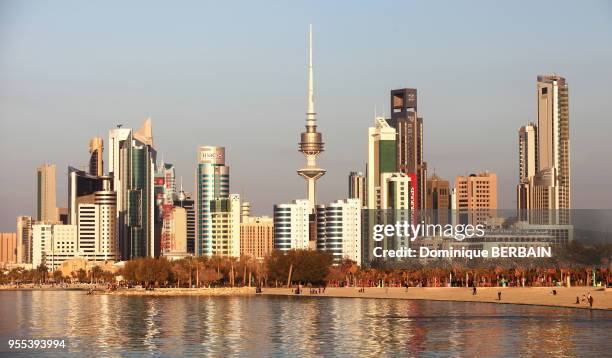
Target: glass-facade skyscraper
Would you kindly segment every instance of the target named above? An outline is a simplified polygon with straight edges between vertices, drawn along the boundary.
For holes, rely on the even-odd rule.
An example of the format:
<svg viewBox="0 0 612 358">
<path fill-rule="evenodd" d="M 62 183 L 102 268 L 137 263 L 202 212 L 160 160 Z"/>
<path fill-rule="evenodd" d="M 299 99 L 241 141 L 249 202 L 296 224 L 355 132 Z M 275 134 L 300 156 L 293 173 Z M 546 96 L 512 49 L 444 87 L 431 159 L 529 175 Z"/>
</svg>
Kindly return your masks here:
<svg viewBox="0 0 612 358">
<path fill-rule="evenodd" d="M 137 257 L 153 257 L 159 254 L 159 250 L 154 239 L 154 205 L 153 184 L 156 156 L 156 152 L 153 148 L 151 122 L 148 118 L 141 128 L 134 132 L 130 129 L 120 128 L 112 129 L 109 133 L 109 174 L 113 176 L 113 187 L 117 194 L 117 229 L 121 258 L 125 260 Z"/>
<path fill-rule="evenodd" d="M 209 256 L 213 255 L 211 201 L 229 197 L 229 167 L 225 165 L 225 148 L 216 146 L 201 146 L 198 150 L 198 164 L 196 174 L 196 214 L 197 234 L 196 232 L 195 252 L 196 256 Z"/>
</svg>

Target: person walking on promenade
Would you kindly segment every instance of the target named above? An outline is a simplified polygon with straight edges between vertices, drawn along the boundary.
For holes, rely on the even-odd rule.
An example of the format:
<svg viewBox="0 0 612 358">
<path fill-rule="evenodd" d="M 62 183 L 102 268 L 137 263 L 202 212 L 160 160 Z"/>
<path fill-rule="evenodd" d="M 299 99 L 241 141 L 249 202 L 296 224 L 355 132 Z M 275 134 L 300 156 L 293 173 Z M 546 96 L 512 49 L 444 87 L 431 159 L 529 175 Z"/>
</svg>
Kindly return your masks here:
<svg viewBox="0 0 612 358">
<path fill-rule="evenodd" d="M 477 290 L 476 286 L 473 286 L 472 295 L 476 295 L 477 294 Z"/>
<path fill-rule="evenodd" d="M 498 291 L 498 300 L 501 301 L 501 293 L 502 295 L 501 291 Z"/>
</svg>

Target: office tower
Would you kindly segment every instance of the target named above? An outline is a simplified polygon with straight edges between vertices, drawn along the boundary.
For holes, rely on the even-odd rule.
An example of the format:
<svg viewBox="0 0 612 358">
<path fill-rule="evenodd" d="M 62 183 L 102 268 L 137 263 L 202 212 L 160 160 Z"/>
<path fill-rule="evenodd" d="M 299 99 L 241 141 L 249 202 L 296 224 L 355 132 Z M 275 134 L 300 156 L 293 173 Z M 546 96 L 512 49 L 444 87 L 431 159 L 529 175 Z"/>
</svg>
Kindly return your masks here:
<svg viewBox="0 0 612 358">
<path fill-rule="evenodd" d="M 571 205 L 570 155 L 568 86 L 565 78 L 555 75 L 537 77 L 537 92 L 538 120 L 537 127 L 532 124 L 520 129 L 519 136 L 519 183 L 517 187 L 517 207 L 520 219 L 525 220 L 529 211 L 529 221 L 534 224 L 570 224 L 569 212 Z M 535 167 L 530 165 L 528 161 L 534 156 Z M 532 149 L 535 145 L 535 156 Z"/>
<path fill-rule="evenodd" d="M 497 208 L 497 178 L 495 173 L 486 172 L 475 174 L 471 174 L 468 176 L 457 176 L 455 185 L 456 195 L 456 209 L 459 216 L 458 220 L 460 224 L 482 224 L 489 218 L 494 215 Z"/>
<path fill-rule="evenodd" d="M 101 176 L 104 174 L 103 161 L 103 139 L 99 137 L 95 137 L 90 140 L 89 145 L 90 160 L 89 163 L 89 175 Z"/>
<path fill-rule="evenodd" d="M 310 216 L 313 211 L 311 200 L 296 200 L 291 203 L 275 205 L 273 210 L 274 228 L 274 249 L 284 251 L 295 249 L 310 249 Z"/>
<path fill-rule="evenodd" d="M 198 163 L 196 177 L 196 196 L 197 230 L 195 248 L 196 257 L 205 255 L 210 256 L 213 254 L 212 230 L 212 219 L 211 215 L 210 202 L 216 199 L 229 198 L 230 182 L 230 170 L 229 166 L 225 165 L 225 148 L 216 146 L 201 146 L 198 151 Z"/>
<path fill-rule="evenodd" d="M 32 232 L 33 218 L 29 216 L 17 216 L 17 262 L 21 264 L 27 264 L 32 262 Z"/>
<path fill-rule="evenodd" d="M 231 194 L 227 197 L 219 197 L 209 202 L 211 222 L 211 231 L 210 239 L 211 255 L 236 257 L 240 257 L 240 226 L 241 214 L 240 196 L 237 194 Z"/>
<path fill-rule="evenodd" d="M 537 126 L 533 122 L 519 128 L 519 182 L 524 182 L 535 175 L 539 171 L 537 150 L 538 146 L 537 133 Z"/>
<path fill-rule="evenodd" d="M 274 234 L 273 236 L 274 228 L 273 218 L 267 217 L 257 217 L 243 216 L 240 226 L 240 257 L 250 257 L 255 259 L 261 261 L 272 252 L 273 248 Z"/>
<path fill-rule="evenodd" d="M 389 125 L 385 119 L 379 116 L 375 120 L 375 127 L 368 128 L 368 152 L 367 175 L 367 209 L 376 209 L 380 208 L 380 189 L 381 183 L 380 178 L 382 173 L 391 173 L 396 172 L 396 132 L 394 128 Z"/>
<path fill-rule="evenodd" d="M 323 244 L 318 243 L 318 247 L 323 247 L 323 250 L 331 253 L 335 264 L 339 263 L 344 259 L 349 259 L 356 262 L 359 266 L 361 263 L 361 203 L 360 199 L 348 199 L 344 200 L 338 200 L 327 205 L 319 205 L 317 214 L 318 228 L 322 230 L 324 234 L 318 236 L 317 241 L 324 241 Z"/>
<path fill-rule="evenodd" d="M 428 208 L 428 214 L 430 214 L 429 222 L 433 224 L 439 224 L 444 225 L 449 224 L 449 216 L 451 207 L 450 200 L 450 195 L 449 182 L 442 179 L 434 173 L 427 181 L 426 188 L 425 207 Z"/>
<path fill-rule="evenodd" d="M 18 263 L 17 248 L 18 242 L 16 233 L 0 233 L 0 263 Z"/>
<path fill-rule="evenodd" d="M 69 198 L 70 224 L 77 226 L 77 250 L 80 256 L 91 261 L 119 260 L 119 247 L 117 237 L 117 194 L 113 189 L 113 178 L 109 176 L 101 176 L 93 175 L 69 166 Z"/>
<path fill-rule="evenodd" d="M 56 166 L 52 164 L 44 164 L 37 168 L 37 221 L 54 222 L 58 221 L 58 215 L 56 203 Z"/>
<path fill-rule="evenodd" d="M 545 171 L 549 170 L 555 175 L 552 184 L 557 189 L 553 191 L 554 199 L 549 201 L 552 207 L 541 207 L 545 209 L 571 209 L 570 170 L 570 155 L 568 87 L 565 78 L 555 75 L 549 76 L 538 76 L 537 84 L 538 94 L 538 155 L 539 171 Z"/>
<path fill-rule="evenodd" d="M 391 91 L 391 116 L 389 123 L 397 132 L 396 150 L 397 160 L 397 166 L 396 171 L 408 174 L 414 174 L 416 181 L 415 209 L 425 209 L 424 205 L 424 201 L 426 181 L 426 164 L 423 160 L 423 122 L 422 118 L 418 116 L 417 105 L 417 90 L 412 88 L 404 88 Z"/>
<path fill-rule="evenodd" d="M 348 198 L 354 198 L 359 199 L 363 207 L 367 206 L 366 187 L 366 179 L 364 175 L 360 172 L 350 172 L 349 177 L 349 189 Z"/>
<path fill-rule="evenodd" d="M 109 131 L 109 161 L 108 159 L 109 173 L 113 178 L 113 187 L 117 194 L 117 232 L 119 239 L 119 246 L 122 260 L 126 260 L 137 257 L 153 257 L 159 254 L 159 248 L 154 239 L 154 197 L 153 193 L 154 165 L 156 158 L 156 152 L 153 147 L 151 120 L 147 119 L 139 130 L 134 132 L 130 129 L 118 127 Z"/>
<path fill-rule="evenodd" d="M 77 225 L 46 224 L 33 224 L 33 250 L 32 263 L 34 268 L 44 265 L 51 271 L 55 270 L 58 267 L 65 261 L 78 256 L 78 244 Z"/>
<path fill-rule="evenodd" d="M 181 184 L 181 187 L 176 200 L 174 202 L 174 206 L 184 208 L 186 211 L 186 242 L 187 252 L 191 254 L 195 253 L 196 224 L 196 206 L 191 194 L 184 191 Z"/>
<path fill-rule="evenodd" d="M 528 123 L 527 125 L 523 126 L 519 129 L 519 183 L 517 186 L 517 209 L 522 212 L 518 214 L 524 219 L 525 210 L 529 209 L 529 197 L 530 191 L 529 186 L 534 176 L 539 172 L 538 163 L 538 151 L 537 126 L 533 123 Z"/>
<path fill-rule="evenodd" d="M 312 203 L 312 209 L 316 204 L 316 189 L 315 187 L 316 181 L 327 172 L 323 169 L 316 166 L 316 157 L 324 150 L 324 144 L 322 140 L 322 134 L 317 132 L 316 117 L 316 113 L 314 107 L 314 87 L 312 53 L 312 25 L 310 25 L 309 38 L 309 53 L 308 76 L 307 110 L 306 131 L 301 133 L 301 139 L 299 145 L 299 150 L 306 158 L 307 162 L 306 166 L 298 170 L 298 174 L 306 180 L 308 200 Z"/>
</svg>

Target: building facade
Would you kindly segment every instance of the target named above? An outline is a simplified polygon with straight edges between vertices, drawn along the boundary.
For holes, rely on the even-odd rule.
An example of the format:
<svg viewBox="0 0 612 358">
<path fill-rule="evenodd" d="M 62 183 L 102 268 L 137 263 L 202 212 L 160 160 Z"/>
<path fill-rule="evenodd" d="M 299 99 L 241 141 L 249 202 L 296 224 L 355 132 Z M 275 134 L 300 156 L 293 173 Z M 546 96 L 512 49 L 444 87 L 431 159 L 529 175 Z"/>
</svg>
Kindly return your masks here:
<svg viewBox="0 0 612 358">
<path fill-rule="evenodd" d="M 37 221 L 54 222 L 58 221 L 58 215 L 56 203 L 56 166 L 52 164 L 44 164 L 37 168 Z"/>
<path fill-rule="evenodd" d="M 34 268 L 44 265 L 50 270 L 53 271 L 65 261 L 78 256 L 78 249 L 77 226 L 73 225 L 47 224 L 33 224 L 33 258 L 32 263 Z"/>
<path fill-rule="evenodd" d="M 261 261 L 272 252 L 274 245 L 274 223 L 272 217 L 259 217 L 243 216 L 242 222 L 240 225 L 240 257 L 250 257 L 255 259 Z"/>
<path fill-rule="evenodd" d="M 104 176 L 103 155 L 103 139 L 100 137 L 95 137 L 90 140 L 89 145 L 90 160 L 89 161 L 89 174 L 96 176 Z"/>
<path fill-rule="evenodd" d="M 348 198 L 355 199 L 359 199 L 363 208 L 367 206 L 366 185 L 366 177 L 360 172 L 350 172 L 348 179 Z"/>
<path fill-rule="evenodd" d="M 449 219 L 451 214 L 451 199 L 450 186 L 448 181 L 442 179 L 434 173 L 427 181 L 426 187 L 425 206 L 427 209 L 429 222 L 433 224 L 438 224 L 445 225 L 450 223 Z"/>
<path fill-rule="evenodd" d="M 343 259 L 349 259 L 361 265 L 361 203 L 360 199 L 348 199 L 336 201 L 327 205 L 318 205 L 317 210 L 318 229 L 320 233 L 317 238 L 317 248 L 332 254 L 334 264 L 340 263 Z"/>
<path fill-rule="evenodd" d="M 191 194 L 185 191 L 181 188 L 174 203 L 174 206 L 184 208 L 186 211 L 186 247 L 187 253 L 191 254 L 195 254 L 196 223 L 196 211 L 195 202 Z"/>
<path fill-rule="evenodd" d="M 458 215 L 457 221 L 461 224 L 481 224 L 496 214 L 497 204 L 497 178 L 495 173 L 489 172 L 476 173 L 468 176 L 457 176 L 455 184 L 456 212 L 453 214 Z"/>
<path fill-rule="evenodd" d="M 17 248 L 18 242 L 16 233 L 0 233 L 0 263 L 18 263 L 18 252 Z"/>
<path fill-rule="evenodd" d="M 210 237 L 211 249 L 211 255 L 236 257 L 240 257 L 240 231 L 241 211 L 240 196 L 237 194 L 230 194 L 229 196 L 220 198 L 210 201 L 211 233 Z"/>
<path fill-rule="evenodd" d="M 284 251 L 295 249 L 310 249 L 310 216 L 313 210 L 310 200 L 294 200 L 292 203 L 275 205 L 273 210 L 274 212 L 273 218 L 274 222 L 274 249 Z"/>
<path fill-rule="evenodd" d="M 32 230 L 32 226 L 34 221 L 31 216 L 17 216 L 17 263 L 24 264 L 32 264 L 32 249 L 33 251 L 32 243 L 33 235 Z"/>
</svg>

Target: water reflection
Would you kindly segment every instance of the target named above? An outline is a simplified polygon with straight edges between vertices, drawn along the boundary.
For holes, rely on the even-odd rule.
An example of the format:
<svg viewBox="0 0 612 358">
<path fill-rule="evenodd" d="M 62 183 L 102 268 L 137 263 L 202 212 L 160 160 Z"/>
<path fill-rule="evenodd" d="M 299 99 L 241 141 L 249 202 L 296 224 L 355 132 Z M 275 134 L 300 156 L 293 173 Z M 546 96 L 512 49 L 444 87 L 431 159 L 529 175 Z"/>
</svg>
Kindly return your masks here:
<svg viewBox="0 0 612 358">
<path fill-rule="evenodd" d="M 0 293 L 0 339 L 22 338 L 69 337 L 70 350 L 78 356 L 113 356 L 136 355 L 191 356 L 195 355 L 220 356 L 353 356 L 373 357 L 406 356 L 591 356 L 612 351 L 610 336 L 612 325 L 612 312 L 509 305 L 369 299 L 337 299 L 314 297 L 127 297 L 85 294 L 77 291 L 13 291 Z"/>
</svg>

